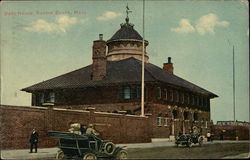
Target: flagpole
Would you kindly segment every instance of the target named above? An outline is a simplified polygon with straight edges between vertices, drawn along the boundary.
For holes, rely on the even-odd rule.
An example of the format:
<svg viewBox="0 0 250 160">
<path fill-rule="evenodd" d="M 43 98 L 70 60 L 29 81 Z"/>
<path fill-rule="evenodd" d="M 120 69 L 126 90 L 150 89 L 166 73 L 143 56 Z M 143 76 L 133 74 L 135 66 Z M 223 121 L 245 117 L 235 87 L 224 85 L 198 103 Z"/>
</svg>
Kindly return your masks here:
<svg viewBox="0 0 250 160">
<path fill-rule="evenodd" d="M 143 0 L 143 16 L 142 21 L 143 19 L 142 32 L 142 39 L 143 37 L 142 46 L 142 76 L 141 91 L 141 116 L 145 116 L 144 113 L 144 53 L 145 55 L 144 51 L 145 53 L 144 49 L 145 51 L 144 47 L 145 49 L 144 34 L 144 21 L 145 5 L 145 0 Z"/>
<path fill-rule="evenodd" d="M 234 44 L 233 46 L 233 109 L 234 123 L 236 121 L 235 114 L 235 61 L 234 48 Z"/>
</svg>

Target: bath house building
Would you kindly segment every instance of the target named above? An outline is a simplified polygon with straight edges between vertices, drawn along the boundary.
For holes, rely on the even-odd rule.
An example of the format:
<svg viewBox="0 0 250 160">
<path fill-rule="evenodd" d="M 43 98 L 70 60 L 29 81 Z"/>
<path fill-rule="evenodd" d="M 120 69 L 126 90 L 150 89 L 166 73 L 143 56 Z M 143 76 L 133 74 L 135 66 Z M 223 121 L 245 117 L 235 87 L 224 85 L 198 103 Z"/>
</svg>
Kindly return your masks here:
<svg viewBox="0 0 250 160">
<path fill-rule="evenodd" d="M 103 36 L 101 33 L 98 40 L 93 41 L 92 52 L 92 64 L 65 74 L 33 85 L 21 90 L 32 94 L 32 106 L 46 106 L 49 104 L 58 107 L 70 109 L 80 109 L 87 110 L 91 108 L 99 112 L 108 112 L 116 114 L 122 114 L 141 115 L 141 80 L 142 58 L 142 43 L 143 39 L 141 35 L 135 30 L 135 26 L 129 22 L 129 18 L 127 17 L 125 23 L 122 23 L 119 30 L 107 41 L 103 40 Z M 198 126 L 203 134 L 209 130 L 210 122 L 210 100 L 219 96 L 183 79 L 174 74 L 174 67 L 170 57 L 166 57 L 167 61 L 163 66 L 159 67 L 149 62 L 149 57 L 147 54 L 147 47 L 150 43 L 145 40 L 145 52 L 144 56 L 145 64 L 145 90 L 144 94 L 145 104 L 145 115 L 148 116 L 150 123 L 150 130 L 152 138 L 168 138 L 176 135 L 180 133 L 188 133 L 194 125 Z"/>
</svg>

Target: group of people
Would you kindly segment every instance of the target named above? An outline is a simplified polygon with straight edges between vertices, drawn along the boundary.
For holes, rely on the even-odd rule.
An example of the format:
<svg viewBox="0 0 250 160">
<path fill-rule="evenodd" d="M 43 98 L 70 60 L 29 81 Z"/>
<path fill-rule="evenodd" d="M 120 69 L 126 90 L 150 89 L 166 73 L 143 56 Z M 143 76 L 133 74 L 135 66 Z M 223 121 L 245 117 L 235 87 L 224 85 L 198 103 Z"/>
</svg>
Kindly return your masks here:
<svg viewBox="0 0 250 160">
<path fill-rule="evenodd" d="M 87 129 L 86 125 L 81 125 L 80 130 L 81 134 L 88 134 L 92 135 L 99 136 L 99 133 L 94 129 L 94 125 L 93 124 L 89 124 Z"/>
</svg>

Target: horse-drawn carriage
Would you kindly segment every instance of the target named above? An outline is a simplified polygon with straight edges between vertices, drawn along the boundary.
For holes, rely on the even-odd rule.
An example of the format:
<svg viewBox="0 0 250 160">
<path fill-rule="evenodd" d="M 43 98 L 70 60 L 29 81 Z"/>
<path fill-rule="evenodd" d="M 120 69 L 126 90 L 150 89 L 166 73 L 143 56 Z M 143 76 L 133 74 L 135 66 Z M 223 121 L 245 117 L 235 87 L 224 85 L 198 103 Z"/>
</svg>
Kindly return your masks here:
<svg viewBox="0 0 250 160">
<path fill-rule="evenodd" d="M 111 141 L 103 140 L 94 135 L 86 134 L 81 135 L 73 133 L 63 132 L 48 132 L 48 136 L 52 137 L 53 138 L 58 139 L 60 151 L 58 151 L 56 158 L 59 159 L 75 158 L 88 159 L 96 160 L 98 158 L 121 159 L 127 159 L 127 154 L 126 150 L 123 149 L 123 147 L 115 146 Z"/>
</svg>

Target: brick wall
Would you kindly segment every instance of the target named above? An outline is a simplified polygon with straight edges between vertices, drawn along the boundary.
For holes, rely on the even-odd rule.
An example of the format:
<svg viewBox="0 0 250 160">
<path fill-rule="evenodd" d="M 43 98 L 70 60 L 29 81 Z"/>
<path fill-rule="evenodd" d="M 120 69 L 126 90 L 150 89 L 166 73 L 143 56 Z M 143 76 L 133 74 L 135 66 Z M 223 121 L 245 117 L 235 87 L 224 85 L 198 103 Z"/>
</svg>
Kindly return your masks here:
<svg viewBox="0 0 250 160">
<path fill-rule="evenodd" d="M 39 134 L 39 147 L 49 147 L 56 146 L 57 142 L 47 136 L 47 131 L 68 131 L 70 123 L 80 123 L 86 125 L 90 123 L 94 124 L 97 131 L 101 133 L 101 138 L 111 140 L 115 143 L 149 142 L 151 141 L 150 136 L 149 123 L 148 118 L 130 115 L 126 115 L 109 113 L 98 112 L 78 110 L 69 110 L 60 108 L 34 107 L 6 106 L 1 105 L 0 108 L 1 125 L 0 123 L 1 133 L 0 137 L 1 139 L 1 149 L 8 149 L 29 148 L 29 139 L 32 129 L 35 127 Z"/>
<path fill-rule="evenodd" d="M 145 103 L 145 114 L 152 114 L 149 117 L 149 125 L 151 137 L 156 138 L 169 138 L 170 135 L 178 135 L 178 133 L 189 133 L 193 125 L 199 127 L 202 135 L 206 135 L 210 128 L 211 123 L 210 122 L 210 112 L 193 109 L 189 107 L 181 107 L 169 105 L 159 104 Z M 56 107 L 65 108 L 78 109 L 85 110 L 91 107 L 95 108 L 95 111 L 104 111 L 108 112 L 119 111 L 130 111 L 137 116 L 141 114 L 140 104 L 135 102 L 133 103 L 126 103 L 104 104 L 83 105 L 61 106 Z M 167 117 L 167 124 L 157 125 L 157 117 L 160 113 L 161 117 Z M 173 118 L 173 110 L 177 110 L 178 114 L 176 119 Z M 193 114 L 197 112 L 198 119 L 194 121 Z M 184 119 L 183 113 L 188 112 L 188 118 Z"/>
</svg>

